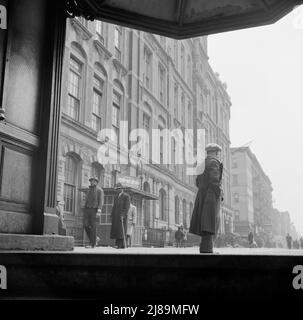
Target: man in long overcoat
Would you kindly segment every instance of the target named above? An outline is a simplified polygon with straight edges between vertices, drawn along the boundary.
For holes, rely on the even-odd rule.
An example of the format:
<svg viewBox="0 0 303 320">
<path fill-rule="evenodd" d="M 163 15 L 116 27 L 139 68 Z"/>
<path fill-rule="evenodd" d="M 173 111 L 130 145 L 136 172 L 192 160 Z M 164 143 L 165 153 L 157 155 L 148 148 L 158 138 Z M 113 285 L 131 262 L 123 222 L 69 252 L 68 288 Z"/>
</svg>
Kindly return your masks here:
<svg viewBox="0 0 303 320">
<path fill-rule="evenodd" d="M 288 233 L 286 237 L 286 240 L 288 249 L 292 249 L 292 238 L 289 233 Z"/>
<path fill-rule="evenodd" d="M 218 154 L 221 150 L 221 148 L 218 144 L 210 143 L 206 147 L 207 156 L 205 160 L 205 168 L 203 173 L 197 176 L 196 183 L 198 190 L 192 215 L 189 232 L 201 236 L 200 253 L 213 253 L 213 240 L 219 229 L 220 221 L 220 204 L 223 199 L 221 188 L 223 165 L 218 158 Z"/>
<path fill-rule="evenodd" d="M 112 224 L 111 227 L 111 239 L 116 239 L 115 243 L 117 248 L 126 248 L 127 224 L 127 216 L 130 206 L 130 197 L 123 189 L 122 185 L 119 182 L 116 187 L 120 192 L 115 198 L 111 213 Z"/>
<path fill-rule="evenodd" d="M 90 242 L 90 245 L 93 249 L 96 245 L 96 219 L 97 215 L 101 215 L 101 210 L 103 205 L 104 199 L 104 193 L 102 189 L 98 185 L 99 181 L 97 177 L 93 177 L 89 179 L 90 183 L 89 190 L 86 197 L 84 213 L 84 227 Z"/>
</svg>

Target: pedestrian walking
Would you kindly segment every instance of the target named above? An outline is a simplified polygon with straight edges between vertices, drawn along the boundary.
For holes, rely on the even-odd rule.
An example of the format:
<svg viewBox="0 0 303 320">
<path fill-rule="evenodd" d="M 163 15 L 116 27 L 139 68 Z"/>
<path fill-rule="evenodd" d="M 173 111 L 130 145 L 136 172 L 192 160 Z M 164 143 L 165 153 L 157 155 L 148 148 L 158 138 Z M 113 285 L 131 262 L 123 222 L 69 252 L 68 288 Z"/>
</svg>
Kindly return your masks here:
<svg viewBox="0 0 303 320">
<path fill-rule="evenodd" d="M 64 220 L 64 216 L 63 211 L 60 205 L 60 201 L 57 201 L 56 210 L 56 215 L 57 215 L 59 219 L 58 224 L 58 234 L 64 236 L 68 235 L 67 234 L 67 229 Z"/>
<path fill-rule="evenodd" d="M 184 235 L 183 234 L 183 230 L 182 232 L 181 227 L 178 227 L 177 232 L 176 230 L 175 235 L 176 247 L 181 247 L 181 242 Z"/>
<path fill-rule="evenodd" d="M 248 235 L 248 239 L 249 247 L 252 248 L 254 244 L 254 236 L 252 231 L 250 231 Z"/>
<path fill-rule="evenodd" d="M 292 238 L 289 234 L 289 232 L 286 237 L 286 240 L 288 249 L 292 249 Z"/>
<path fill-rule="evenodd" d="M 132 241 L 133 231 L 135 227 L 137 220 L 137 208 L 131 201 L 127 216 L 127 233 L 126 231 L 127 237 L 126 241 L 127 243 L 127 247 L 131 247 L 132 245 Z"/>
<path fill-rule="evenodd" d="M 201 236 L 200 253 L 213 253 L 213 241 L 218 232 L 220 223 L 220 203 L 223 199 L 221 188 L 222 175 L 223 169 L 223 164 L 219 161 L 218 156 L 219 152 L 222 150 L 220 146 L 214 143 L 210 143 L 206 148 L 207 156 L 205 160 L 205 167 L 204 172 L 197 177 L 196 182 L 198 189 L 190 225 L 189 232 Z"/>
<path fill-rule="evenodd" d="M 297 239 L 293 241 L 293 248 L 296 249 L 300 249 L 300 245 L 298 240 Z"/>
<path fill-rule="evenodd" d="M 181 242 L 181 246 L 185 248 L 186 246 L 187 237 L 187 233 L 183 226 L 181 226 L 182 235 Z"/>
<path fill-rule="evenodd" d="M 119 192 L 114 201 L 111 213 L 112 222 L 111 229 L 111 239 L 115 239 L 115 247 L 119 249 L 126 248 L 127 224 L 127 216 L 130 206 L 130 195 L 125 192 L 121 183 L 116 184 L 116 188 Z"/>
<path fill-rule="evenodd" d="M 99 179 L 96 177 L 91 177 L 89 180 L 90 184 L 88 193 L 87 193 L 84 210 L 84 227 L 86 232 L 89 239 L 90 245 L 86 247 L 96 247 L 96 218 L 101 215 L 101 211 L 104 201 L 104 193 L 102 189 L 98 185 Z"/>
</svg>

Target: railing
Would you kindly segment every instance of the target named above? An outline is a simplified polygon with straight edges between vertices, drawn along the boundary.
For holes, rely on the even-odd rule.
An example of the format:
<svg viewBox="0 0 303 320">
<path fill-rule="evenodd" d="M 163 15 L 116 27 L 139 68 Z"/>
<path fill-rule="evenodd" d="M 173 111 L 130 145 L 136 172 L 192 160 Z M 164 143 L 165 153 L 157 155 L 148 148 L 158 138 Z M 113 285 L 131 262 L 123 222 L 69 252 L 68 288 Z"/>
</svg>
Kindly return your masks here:
<svg viewBox="0 0 303 320">
<path fill-rule="evenodd" d="M 143 235 L 143 240 L 142 242 L 143 246 L 163 247 L 165 247 L 164 246 L 166 242 L 166 234 L 168 231 L 164 229 L 145 228 Z"/>
<path fill-rule="evenodd" d="M 142 239 L 144 231 L 144 227 L 138 226 L 136 226 L 133 231 L 132 240 L 132 246 L 142 246 Z"/>
</svg>

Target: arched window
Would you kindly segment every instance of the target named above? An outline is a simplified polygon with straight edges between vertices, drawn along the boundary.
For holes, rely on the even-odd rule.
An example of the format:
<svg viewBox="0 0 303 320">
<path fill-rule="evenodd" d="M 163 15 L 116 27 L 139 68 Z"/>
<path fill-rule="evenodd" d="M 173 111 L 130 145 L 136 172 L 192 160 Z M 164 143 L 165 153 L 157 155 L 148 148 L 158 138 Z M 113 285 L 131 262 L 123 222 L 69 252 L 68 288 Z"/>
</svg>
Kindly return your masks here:
<svg viewBox="0 0 303 320">
<path fill-rule="evenodd" d="M 123 88 L 119 82 L 115 80 L 114 83 L 113 97 L 112 112 L 112 130 L 113 128 L 115 134 L 114 139 L 114 143 L 119 144 L 120 126 L 121 116 L 123 104 L 123 100 L 124 96 L 123 97 L 124 92 Z"/>
<path fill-rule="evenodd" d="M 119 61 L 121 62 L 122 58 L 121 56 L 122 50 L 122 27 L 117 25 L 115 26 L 114 35 L 115 53 L 115 58 Z"/>
<path fill-rule="evenodd" d="M 84 86 L 83 84 L 85 77 L 85 69 L 86 55 L 84 51 L 80 46 L 80 45 L 76 43 L 72 43 L 71 50 L 72 48 L 69 63 L 69 68 L 68 91 L 67 115 L 77 121 L 80 121 L 81 115 L 80 110 L 84 100 L 83 90 Z"/>
<path fill-rule="evenodd" d="M 82 84 L 82 74 L 83 64 L 72 56 L 71 56 L 70 60 L 69 83 L 68 101 L 67 114 L 72 118 L 78 121 L 79 121 L 80 109 L 81 94 Z"/>
<path fill-rule="evenodd" d="M 93 101 L 92 116 L 92 120 L 91 125 L 93 130 L 98 131 L 100 131 L 102 126 L 102 107 L 103 87 L 104 83 L 102 79 L 100 79 L 95 73 L 93 84 L 94 82 L 93 91 Z"/>
<path fill-rule="evenodd" d="M 76 202 L 76 193 L 78 185 L 78 163 L 77 159 L 73 156 L 71 155 L 67 155 L 65 161 L 65 168 L 64 172 L 65 176 L 64 185 L 64 211 L 68 213 L 75 214 Z"/>
<path fill-rule="evenodd" d="M 105 98 L 106 86 L 105 88 L 106 80 L 106 73 L 103 67 L 98 63 L 97 64 L 96 62 L 94 70 L 95 69 L 93 81 L 93 99 L 92 114 L 91 123 L 92 129 L 98 132 L 102 129 L 102 121 L 104 118 L 104 111 L 106 103 Z"/>
<path fill-rule="evenodd" d="M 166 193 L 164 189 L 161 189 L 159 193 L 159 196 L 160 200 L 159 198 L 160 210 L 160 220 L 166 221 L 167 217 L 166 212 Z"/>
<path fill-rule="evenodd" d="M 91 168 L 91 177 L 97 177 L 99 180 L 99 185 L 102 187 L 104 187 L 104 170 L 103 166 L 99 163 L 97 162 L 93 162 Z"/>
<path fill-rule="evenodd" d="M 186 201 L 187 200 L 183 199 L 183 207 L 182 205 L 183 209 L 183 224 L 184 228 L 187 228 L 187 206 Z"/>
<path fill-rule="evenodd" d="M 180 223 L 180 201 L 178 197 L 179 196 L 175 196 L 175 223 L 178 224 Z"/>
</svg>

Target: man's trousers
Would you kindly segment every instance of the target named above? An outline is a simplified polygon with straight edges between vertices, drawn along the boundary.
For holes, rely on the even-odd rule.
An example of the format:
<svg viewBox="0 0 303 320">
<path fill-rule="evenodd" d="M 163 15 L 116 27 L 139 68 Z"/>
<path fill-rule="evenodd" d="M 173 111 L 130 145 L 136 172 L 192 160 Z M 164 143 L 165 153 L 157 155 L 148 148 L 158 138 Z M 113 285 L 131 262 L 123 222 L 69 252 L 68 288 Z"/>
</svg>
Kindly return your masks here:
<svg viewBox="0 0 303 320">
<path fill-rule="evenodd" d="M 95 247 L 96 243 L 96 220 L 97 210 L 99 209 L 91 208 L 85 208 L 84 213 L 84 228 L 90 241 L 90 245 L 93 247 Z"/>
<path fill-rule="evenodd" d="M 200 253 L 213 253 L 213 239 L 214 235 L 210 233 L 206 232 L 203 232 L 201 239 L 200 248 Z"/>
</svg>

